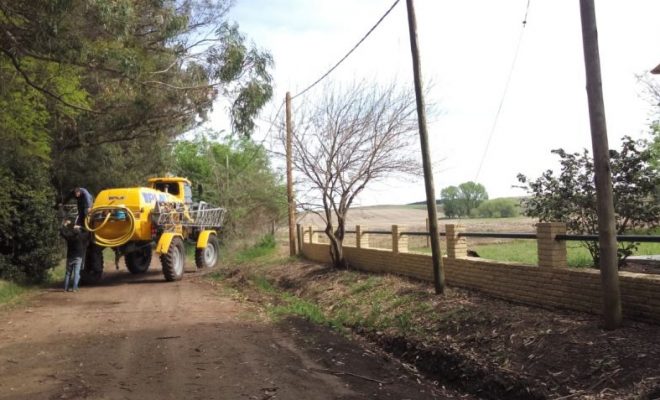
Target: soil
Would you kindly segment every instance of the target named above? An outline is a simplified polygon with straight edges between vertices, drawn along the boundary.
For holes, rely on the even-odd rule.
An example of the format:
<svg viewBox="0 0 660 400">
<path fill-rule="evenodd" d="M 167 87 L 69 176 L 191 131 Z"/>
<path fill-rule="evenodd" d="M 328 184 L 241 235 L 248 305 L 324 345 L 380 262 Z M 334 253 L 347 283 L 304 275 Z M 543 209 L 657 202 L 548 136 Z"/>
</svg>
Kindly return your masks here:
<svg viewBox="0 0 660 400">
<path fill-rule="evenodd" d="M 602 330 L 598 316 L 560 310 L 547 310 L 503 301 L 462 289 L 448 288 L 443 296 L 435 296 L 430 284 L 396 276 L 386 276 L 384 285 L 402 294 L 415 294 L 420 302 L 427 302 L 435 312 L 412 316 L 417 326 L 414 332 L 404 334 L 396 329 L 376 330 L 358 325 L 347 327 L 356 335 L 378 346 L 404 362 L 413 365 L 430 379 L 481 398 L 496 399 L 660 399 L 660 326 L 627 321 L 622 328 L 614 331 Z M 325 310 L 330 310 L 350 293 L 344 271 L 306 261 L 291 261 L 259 270 L 270 280 L 289 292 L 318 304 Z M 244 269 L 232 272 L 234 281 L 242 281 L 241 275 L 251 273 Z M 352 270 L 352 281 L 367 279 L 368 275 Z"/>
<path fill-rule="evenodd" d="M 655 275 L 660 274 L 660 261 L 655 260 L 653 261 L 647 261 L 641 262 L 628 260 L 625 266 L 621 267 L 620 271 L 624 271 L 638 273 L 651 274 Z"/>
<path fill-rule="evenodd" d="M 329 330 L 295 318 L 273 324 L 256 306 L 238 301 L 200 278 L 201 274 L 188 272 L 181 282 L 165 283 L 156 265 L 145 275 L 132 275 L 124 271 L 108 273 L 99 286 L 82 288 L 78 293 L 66 293 L 57 288 L 47 289 L 21 306 L 0 310 L 0 399 L 336 399 L 414 399 L 469 398 L 460 392 L 444 389 L 424 380 L 412 369 L 381 352 L 364 348 Z"/>
</svg>

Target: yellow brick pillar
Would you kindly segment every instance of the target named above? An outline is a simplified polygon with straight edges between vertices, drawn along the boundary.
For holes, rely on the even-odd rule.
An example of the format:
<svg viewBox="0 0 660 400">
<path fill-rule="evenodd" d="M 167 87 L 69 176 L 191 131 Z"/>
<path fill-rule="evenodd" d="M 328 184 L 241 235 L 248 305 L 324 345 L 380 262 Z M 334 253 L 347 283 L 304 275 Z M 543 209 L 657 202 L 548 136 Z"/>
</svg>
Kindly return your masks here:
<svg viewBox="0 0 660 400">
<path fill-rule="evenodd" d="M 537 230 L 538 265 L 541 267 L 554 267 L 556 268 L 567 267 L 567 251 L 566 242 L 555 240 L 556 235 L 566 234 L 566 224 L 559 222 L 549 222 L 547 223 L 537 223 Z"/>
<path fill-rule="evenodd" d="M 363 232 L 368 230 L 368 227 L 359 225 L 356 225 L 356 248 L 369 248 L 369 234 Z"/>
<path fill-rule="evenodd" d="M 447 257 L 456 259 L 457 258 L 467 258 L 467 243 L 466 238 L 458 235 L 466 230 L 462 225 L 447 224 L 445 227 L 446 236 L 447 252 Z"/>
<path fill-rule="evenodd" d="M 400 234 L 401 231 L 405 231 L 405 227 L 396 225 L 392 225 L 392 249 L 393 253 L 408 252 L 408 237 Z"/>
</svg>

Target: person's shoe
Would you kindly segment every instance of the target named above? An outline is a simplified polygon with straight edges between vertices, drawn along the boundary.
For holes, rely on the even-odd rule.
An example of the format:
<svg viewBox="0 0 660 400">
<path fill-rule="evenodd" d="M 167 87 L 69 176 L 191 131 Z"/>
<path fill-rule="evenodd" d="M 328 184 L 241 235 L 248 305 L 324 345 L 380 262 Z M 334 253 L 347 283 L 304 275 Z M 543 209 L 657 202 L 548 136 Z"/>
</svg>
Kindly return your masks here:
<svg viewBox="0 0 660 400">
<path fill-rule="evenodd" d="M 79 292 L 79 289 L 73 289 L 73 292 Z"/>
</svg>

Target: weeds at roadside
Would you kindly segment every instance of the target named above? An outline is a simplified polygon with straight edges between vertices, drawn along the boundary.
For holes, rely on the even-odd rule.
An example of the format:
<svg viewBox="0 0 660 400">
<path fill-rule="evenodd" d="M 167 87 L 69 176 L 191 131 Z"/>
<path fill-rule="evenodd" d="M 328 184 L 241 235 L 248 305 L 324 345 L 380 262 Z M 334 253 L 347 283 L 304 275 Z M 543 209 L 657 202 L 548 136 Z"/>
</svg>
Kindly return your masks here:
<svg viewBox="0 0 660 400">
<path fill-rule="evenodd" d="M 273 255 L 276 249 L 276 242 L 274 236 L 269 234 L 263 237 L 257 244 L 253 246 L 238 252 L 232 257 L 232 260 L 237 263 L 244 263 L 256 260 L 257 259 Z"/>
<path fill-rule="evenodd" d="M 310 287 L 307 294 L 308 299 L 303 295 L 297 296 L 288 292 L 273 281 L 268 268 L 272 266 L 276 267 L 299 261 L 297 258 L 277 257 L 275 245 L 267 238 L 253 247 L 242 251 L 231 257 L 238 268 L 218 271 L 208 275 L 206 279 L 216 282 L 221 282 L 243 293 L 256 293 L 269 316 L 274 319 L 290 316 L 302 317 L 312 322 L 330 327 L 338 331 L 344 331 L 348 328 L 357 328 L 368 331 L 394 331 L 403 334 L 420 333 L 416 322 L 422 313 L 427 316 L 437 313 L 428 301 L 427 295 L 405 290 L 393 283 L 398 279 L 386 276 L 370 276 L 354 271 L 343 271 L 332 275 L 338 281 L 331 287 L 324 286 Z M 323 298 L 331 290 L 340 290 L 343 294 L 340 301 L 334 301 L 333 304 L 309 300 L 315 298 Z M 291 281 L 291 288 L 295 288 L 297 283 Z"/>
<path fill-rule="evenodd" d="M 20 304 L 26 297 L 38 290 L 62 283 L 65 275 L 65 270 L 64 259 L 57 267 L 50 271 L 47 279 L 45 282 L 38 284 L 24 284 L 12 282 L 10 281 L 0 280 L 0 306 Z"/>
<path fill-rule="evenodd" d="M 21 296 L 25 294 L 29 289 L 25 287 L 12 282 L 6 281 L 0 281 L 0 305 L 6 304 L 10 304 L 14 302 Z"/>
<path fill-rule="evenodd" d="M 331 327 L 344 334 L 352 333 L 364 337 L 434 377 L 438 370 L 451 382 L 469 379 L 471 388 L 479 395 L 489 391 L 503 398 L 533 398 L 532 393 L 540 394 L 537 398 L 566 397 L 580 389 L 581 393 L 594 392 L 591 388 L 603 384 L 602 377 L 624 368 L 634 368 L 642 376 L 654 373 L 655 361 L 645 355 L 655 352 L 653 328 L 635 325 L 623 328 L 628 336 L 622 347 L 609 345 L 620 333 L 605 334 L 596 327 L 596 318 L 586 315 L 547 311 L 501 301 L 458 289 L 448 288 L 443 296 L 436 296 L 430 285 L 398 276 L 369 274 L 356 271 L 337 270 L 327 266 L 275 256 L 275 250 L 229 270 L 215 273 L 211 279 L 216 279 L 244 294 L 252 302 L 257 302 L 272 320 L 296 315 L 317 324 Z M 604 354 L 618 362 L 597 374 L 589 372 L 593 363 L 602 361 Z M 622 383 L 612 384 L 614 394 L 632 393 L 630 386 L 640 377 L 632 376 Z M 566 371 L 560 383 L 546 381 L 548 368 L 554 371 Z M 642 348 L 644 355 L 631 361 L 630 353 Z M 513 387 L 519 397 L 510 394 Z M 537 360 L 543 354 L 543 364 Z M 633 389 L 637 393 L 647 389 Z"/>
<path fill-rule="evenodd" d="M 320 325 L 327 325 L 333 327 L 337 327 L 336 321 L 328 320 L 322 310 L 315 304 L 285 293 L 279 293 L 279 297 L 283 304 L 270 307 L 268 311 L 270 315 L 276 318 L 291 316 L 298 316 Z"/>
</svg>

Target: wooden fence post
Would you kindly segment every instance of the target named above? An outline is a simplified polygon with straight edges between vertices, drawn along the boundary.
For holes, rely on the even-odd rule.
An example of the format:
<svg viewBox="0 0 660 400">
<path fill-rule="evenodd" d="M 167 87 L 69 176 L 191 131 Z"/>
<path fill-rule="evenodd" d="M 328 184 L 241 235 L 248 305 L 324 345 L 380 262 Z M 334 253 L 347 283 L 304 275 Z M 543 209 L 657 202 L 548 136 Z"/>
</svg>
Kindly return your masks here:
<svg viewBox="0 0 660 400">
<path fill-rule="evenodd" d="M 302 246 L 304 241 L 303 234 L 304 236 L 302 225 L 300 224 L 296 224 L 296 235 L 298 247 L 298 251 L 301 252 L 302 252 Z"/>
</svg>

